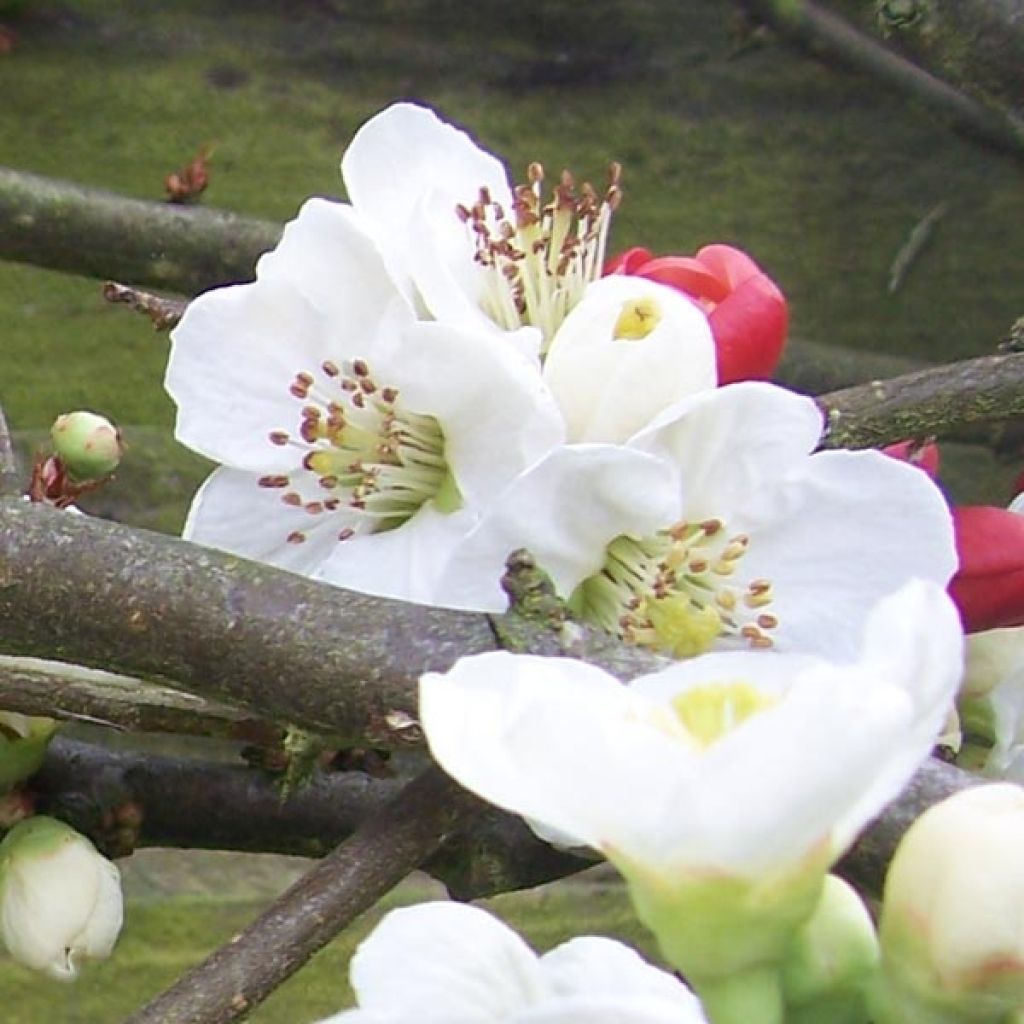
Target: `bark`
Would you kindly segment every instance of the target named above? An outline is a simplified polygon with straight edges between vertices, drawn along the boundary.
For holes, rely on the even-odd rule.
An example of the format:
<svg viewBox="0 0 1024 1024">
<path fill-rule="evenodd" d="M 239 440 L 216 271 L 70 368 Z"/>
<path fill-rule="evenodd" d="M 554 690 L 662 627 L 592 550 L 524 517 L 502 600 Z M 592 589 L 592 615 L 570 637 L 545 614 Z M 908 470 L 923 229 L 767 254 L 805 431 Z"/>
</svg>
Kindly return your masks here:
<svg viewBox="0 0 1024 1024">
<path fill-rule="evenodd" d="M 14 500 L 0 501 L 0 652 L 50 658 L 136 676 L 244 708 L 261 717 L 295 724 L 358 745 L 393 747 L 419 743 L 422 738 L 416 721 L 416 684 L 423 671 L 445 671 L 461 656 L 501 647 L 552 655 L 568 653 L 593 661 L 624 679 L 649 670 L 660 662 L 638 649 L 625 648 L 607 636 L 583 629 L 570 640 L 554 629 L 513 614 L 492 617 L 409 604 L 338 589 L 296 575 L 168 537 Z"/>
<path fill-rule="evenodd" d="M 1024 414 L 1024 353 L 1012 353 L 967 360 L 853 387 L 820 396 L 818 402 L 828 417 L 828 429 L 824 445 L 831 448 L 857 448 L 876 447 L 904 439 L 929 437 L 963 427 L 1006 419 Z"/>
<path fill-rule="evenodd" d="M 241 217 L 227 212 L 137 200 L 23 172 L 0 168 L 0 259 L 27 262 L 80 275 L 152 286 L 191 296 L 216 285 L 252 279 L 257 256 L 276 245 L 281 225 Z"/>
<path fill-rule="evenodd" d="M 462 789 L 435 768 L 429 768 L 280 897 L 266 911 L 239 934 L 127 1020 L 125 1024 L 224 1024 L 243 1019 L 266 997 L 357 916 L 372 905 L 441 845 L 447 835 L 485 809 L 481 801 Z"/>
</svg>

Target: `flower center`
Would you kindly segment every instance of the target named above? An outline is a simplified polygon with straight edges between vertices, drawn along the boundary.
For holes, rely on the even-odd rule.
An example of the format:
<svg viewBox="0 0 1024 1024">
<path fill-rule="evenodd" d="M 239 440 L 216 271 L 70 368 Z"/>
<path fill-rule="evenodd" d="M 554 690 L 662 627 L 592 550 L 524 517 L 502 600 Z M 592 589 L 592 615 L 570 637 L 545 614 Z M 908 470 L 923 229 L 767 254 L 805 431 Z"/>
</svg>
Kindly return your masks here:
<svg viewBox="0 0 1024 1024">
<path fill-rule="evenodd" d="M 377 382 L 365 360 L 357 359 L 341 366 L 326 360 L 316 374 L 305 371 L 296 374 L 289 387 L 290 394 L 302 404 L 297 433 L 275 430 L 268 438 L 276 446 L 292 445 L 303 450 L 301 469 L 297 474 L 265 476 L 258 481 L 261 487 L 281 489 L 283 503 L 304 508 L 309 514 L 343 513 L 346 524 L 337 537 L 343 541 L 359 533 L 373 533 L 397 528 L 410 519 L 427 502 L 433 500 L 443 512 L 452 512 L 461 506 L 461 497 L 446 463 L 444 434 L 436 418 L 404 408 L 397 389 Z M 303 531 L 292 531 L 287 541 L 298 544 L 306 539 Z"/>
<path fill-rule="evenodd" d="M 770 633 L 778 624 L 778 617 L 766 609 L 772 603 L 772 588 L 769 580 L 755 579 L 738 586 L 732 580 L 750 541 L 746 534 L 729 535 L 722 520 L 714 519 L 698 523 L 682 522 L 643 540 L 621 535 L 608 546 L 604 567 L 579 585 L 570 598 L 570 607 L 585 619 L 627 641 L 683 658 L 707 652 L 720 637 L 735 636 L 744 639 L 753 648 L 769 648 L 774 644 Z"/>
<path fill-rule="evenodd" d="M 749 683 L 739 681 L 726 683 L 712 683 L 694 688 L 677 695 L 671 702 L 672 709 L 689 735 L 701 748 L 707 748 L 752 716 L 777 703 L 776 699 L 759 691 Z"/>
<path fill-rule="evenodd" d="M 610 218 L 621 201 L 621 167 L 614 163 L 609 168 L 608 185 L 602 199 L 587 182 L 577 192 L 572 174 L 564 170 L 549 200 L 543 196 L 544 170 L 538 162 L 528 167 L 529 184 L 515 187 L 511 220 L 507 211 L 483 188 L 473 206 L 458 205 L 456 211 L 461 220 L 469 225 L 475 238 L 475 260 L 485 271 L 485 283 L 480 306 L 499 326 L 511 330 L 530 324 L 542 330 L 544 352 L 568 312 L 579 302 L 588 283 L 602 275 Z"/>
</svg>

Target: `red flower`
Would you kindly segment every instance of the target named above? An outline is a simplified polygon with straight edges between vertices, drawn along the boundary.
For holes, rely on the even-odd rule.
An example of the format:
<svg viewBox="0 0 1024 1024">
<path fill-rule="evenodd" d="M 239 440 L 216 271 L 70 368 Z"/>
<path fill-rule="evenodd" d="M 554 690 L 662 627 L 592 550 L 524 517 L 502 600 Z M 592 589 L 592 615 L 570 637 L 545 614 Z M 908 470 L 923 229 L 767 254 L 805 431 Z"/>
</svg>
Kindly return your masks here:
<svg viewBox="0 0 1024 1024">
<path fill-rule="evenodd" d="M 667 256 L 655 257 L 645 248 L 633 248 L 612 259 L 605 268 L 605 274 L 618 273 L 643 277 L 675 288 L 694 300 L 707 314 L 716 345 L 719 384 L 727 384 L 742 380 L 770 379 L 781 356 L 788 325 L 787 303 L 779 288 L 745 252 L 723 244 L 714 244 L 701 248 L 694 257 Z"/>
<path fill-rule="evenodd" d="M 959 568 L 950 585 L 949 591 L 959 610 L 967 633 L 1001 627 L 1024 625 L 1024 516 L 1002 508 L 987 506 L 959 506 L 952 509 L 959 562 Z"/>
</svg>

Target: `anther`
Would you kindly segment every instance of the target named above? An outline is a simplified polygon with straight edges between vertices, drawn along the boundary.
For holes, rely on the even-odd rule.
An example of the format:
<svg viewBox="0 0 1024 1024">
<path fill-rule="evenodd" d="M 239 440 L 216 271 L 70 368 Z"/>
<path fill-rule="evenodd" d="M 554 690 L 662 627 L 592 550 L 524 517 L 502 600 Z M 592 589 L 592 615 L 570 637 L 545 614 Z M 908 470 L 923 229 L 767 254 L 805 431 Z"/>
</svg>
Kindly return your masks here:
<svg viewBox="0 0 1024 1024">
<path fill-rule="evenodd" d="M 772 629 L 778 627 L 778 618 L 773 614 L 767 613 L 763 613 L 758 616 L 757 621 L 758 626 L 764 629 Z"/>
<path fill-rule="evenodd" d="M 269 439 L 271 443 L 277 446 L 283 446 L 289 443 L 289 433 L 278 430 L 270 432 Z"/>
<path fill-rule="evenodd" d="M 290 506 L 299 507 L 302 505 L 302 501 L 301 497 L 298 493 L 290 491 L 285 493 L 281 498 L 282 502 Z"/>
<path fill-rule="evenodd" d="M 306 535 L 301 531 L 296 530 L 289 533 L 286 539 L 287 543 L 294 544 L 300 544 L 306 541 Z"/>
<path fill-rule="evenodd" d="M 259 478 L 258 485 L 265 488 L 282 488 L 289 486 L 289 477 L 285 475 L 267 475 Z"/>
<path fill-rule="evenodd" d="M 340 375 L 340 368 L 332 361 L 327 360 L 322 363 L 322 369 L 325 374 L 330 377 L 336 377 Z"/>
</svg>

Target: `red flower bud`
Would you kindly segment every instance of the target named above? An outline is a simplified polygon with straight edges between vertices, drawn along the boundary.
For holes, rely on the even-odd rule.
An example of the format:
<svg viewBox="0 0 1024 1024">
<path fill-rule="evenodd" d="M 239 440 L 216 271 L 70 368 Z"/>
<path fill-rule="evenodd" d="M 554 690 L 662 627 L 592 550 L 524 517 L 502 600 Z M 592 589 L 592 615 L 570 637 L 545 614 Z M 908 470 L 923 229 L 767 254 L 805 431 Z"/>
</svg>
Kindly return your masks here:
<svg viewBox="0 0 1024 1024">
<path fill-rule="evenodd" d="M 1001 508 L 986 506 L 963 506 L 952 509 L 959 562 L 959 568 L 950 585 L 950 595 L 958 606 L 966 631 L 976 632 L 993 628 L 1024 625 L 1024 516 Z"/>
<path fill-rule="evenodd" d="M 895 443 L 882 448 L 883 453 L 899 460 L 906 462 L 919 468 L 934 480 L 938 476 L 940 457 L 938 445 L 934 442 L 923 443 L 914 440 Z"/>
<path fill-rule="evenodd" d="M 787 304 L 780 290 L 748 255 L 728 245 L 714 244 L 700 249 L 694 257 L 653 257 L 647 249 L 633 248 L 611 259 L 604 272 L 639 276 L 676 288 L 697 303 L 707 314 L 716 345 L 719 384 L 727 384 L 742 380 L 770 378 L 781 356 L 788 326 Z"/>
</svg>

